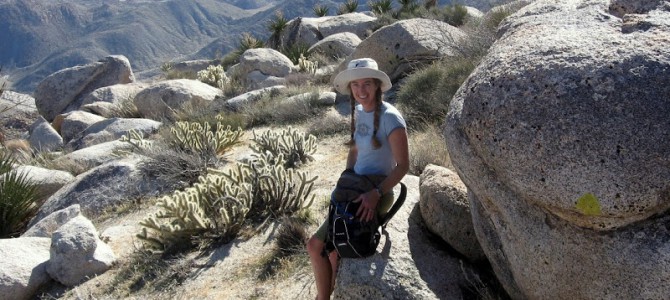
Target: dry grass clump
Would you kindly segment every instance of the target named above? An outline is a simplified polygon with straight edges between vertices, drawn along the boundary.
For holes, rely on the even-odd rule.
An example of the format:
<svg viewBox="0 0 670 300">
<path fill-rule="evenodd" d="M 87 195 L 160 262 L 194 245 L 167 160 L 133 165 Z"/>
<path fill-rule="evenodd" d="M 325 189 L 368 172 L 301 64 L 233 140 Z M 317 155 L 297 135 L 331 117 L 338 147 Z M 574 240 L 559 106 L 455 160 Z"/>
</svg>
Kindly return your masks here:
<svg viewBox="0 0 670 300">
<path fill-rule="evenodd" d="M 287 217 L 283 217 L 280 221 L 280 225 L 275 240 L 275 245 L 273 251 L 261 259 L 261 271 L 257 278 L 261 280 L 267 280 L 276 277 L 289 277 L 293 272 L 291 271 L 307 264 L 307 257 L 306 253 L 305 242 L 309 236 L 304 222 L 295 218 Z"/>
<path fill-rule="evenodd" d="M 415 175 L 420 175 L 428 164 L 432 164 L 442 166 L 453 170 L 453 166 L 451 162 L 444 137 L 439 127 L 432 125 L 426 125 L 421 131 L 417 131 L 409 134 L 410 160 L 410 166 L 409 173 Z"/>
<path fill-rule="evenodd" d="M 334 111 L 331 111 L 318 118 L 315 118 L 309 121 L 307 128 L 308 128 L 308 133 L 313 135 L 317 137 L 329 136 L 348 132 L 350 129 L 350 122 L 348 117 L 345 117 Z"/>
<path fill-rule="evenodd" d="M 250 105 L 243 108 L 240 112 L 246 116 L 248 127 L 252 127 L 264 125 L 285 125 L 294 124 L 306 121 L 321 114 L 325 111 L 326 106 L 319 102 L 320 92 L 318 88 L 311 87 L 303 88 L 299 89 L 290 89 L 264 95 L 261 99 Z M 303 95 L 309 95 L 292 98 L 290 96 Z"/>
</svg>

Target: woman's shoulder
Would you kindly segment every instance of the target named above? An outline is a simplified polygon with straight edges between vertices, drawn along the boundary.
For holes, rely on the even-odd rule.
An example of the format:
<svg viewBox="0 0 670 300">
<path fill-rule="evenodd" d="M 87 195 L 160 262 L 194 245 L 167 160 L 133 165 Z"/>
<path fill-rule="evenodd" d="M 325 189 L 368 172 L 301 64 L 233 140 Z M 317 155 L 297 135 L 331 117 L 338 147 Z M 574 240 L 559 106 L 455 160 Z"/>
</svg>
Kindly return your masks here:
<svg viewBox="0 0 670 300">
<path fill-rule="evenodd" d="M 393 105 L 392 104 L 385 101 L 383 101 L 382 104 L 382 112 L 396 115 L 401 116 L 401 114 L 397 108 Z"/>
</svg>

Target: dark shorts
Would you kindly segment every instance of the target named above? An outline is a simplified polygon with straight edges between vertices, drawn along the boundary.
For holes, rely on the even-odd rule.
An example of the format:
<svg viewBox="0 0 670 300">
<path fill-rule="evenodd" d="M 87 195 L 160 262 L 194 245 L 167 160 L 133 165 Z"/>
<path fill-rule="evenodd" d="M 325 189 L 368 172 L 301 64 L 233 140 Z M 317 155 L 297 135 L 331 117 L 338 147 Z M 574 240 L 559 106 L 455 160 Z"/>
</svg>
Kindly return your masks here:
<svg viewBox="0 0 670 300">
<path fill-rule="evenodd" d="M 377 212 L 378 216 L 383 216 L 389 211 L 393 204 L 394 200 L 394 196 L 392 191 L 385 194 L 377 207 Z M 321 225 L 315 233 L 314 236 L 321 241 L 325 241 L 326 240 L 328 224 L 328 218 L 321 224 Z"/>
</svg>

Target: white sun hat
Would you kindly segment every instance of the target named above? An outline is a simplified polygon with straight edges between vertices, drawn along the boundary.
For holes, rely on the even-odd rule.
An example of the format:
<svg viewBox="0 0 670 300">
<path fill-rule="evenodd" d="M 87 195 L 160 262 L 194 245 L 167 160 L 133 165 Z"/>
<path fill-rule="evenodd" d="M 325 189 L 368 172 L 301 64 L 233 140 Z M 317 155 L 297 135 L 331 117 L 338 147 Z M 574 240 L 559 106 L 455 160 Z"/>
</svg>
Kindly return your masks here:
<svg viewBox="0 0 670 300">
<path fill-rule="evenodd" d="M 370 58 L 362 58 L 351 60 L 348 64 L 347 69 L 339 73 L 335 78 L 333 83 L 336 90 L 340 93 L 346 95 L 351 94 L 348 86 L 351 81 L 366 78 L 378 78 L 381 82 L 381 88 L 382 92 L 388 91 L 392 86 L 390 79 L 387 74 L 379 70 L 377 62 Z"/>
</svg>

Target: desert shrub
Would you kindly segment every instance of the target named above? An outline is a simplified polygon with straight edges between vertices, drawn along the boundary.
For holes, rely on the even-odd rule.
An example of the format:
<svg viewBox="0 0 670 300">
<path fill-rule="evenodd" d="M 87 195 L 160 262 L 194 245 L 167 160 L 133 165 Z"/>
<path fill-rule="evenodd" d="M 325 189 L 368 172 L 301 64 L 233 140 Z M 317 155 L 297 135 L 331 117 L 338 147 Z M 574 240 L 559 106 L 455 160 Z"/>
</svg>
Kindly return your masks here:
<svg viewBox="0 0 670 300">
<path fill-rule="evenodd" d="M 228 79 L 225 73 L 223 66 L 219 65 L 210 65 L 204 70 L 197 72 L 197 79 L 202 82 L 214 87 L 221 89 L 227 84 Z"/>
<path fill-rule="evenodd" d="M 441 20 L 453 26 L 459 27 L 463 25 L 465 22 L 468 14 L 467 10 L 464 6 L 460 5 L 448 5 L 441 9 L 435 9 L 437 15 L 439 16 L 435 18 Z"/>
<path fill-rule="evenodd" d="M 176 79 L 194 79 L 198 78 L 196 72 L 190 71 L 179 71 L 174 69 L 174 63 L 172 62 L 166 62 L 161 65 L 161 70 L 167 80 Z"/>
<path fill-rule="evenodd" d="M 337 14 L 339 15 L 356 12 L 358 8 L 359 4 L 358 0 L 346 0 L 345 2 L 340 5 Z"/>
<path fill-rule="evenodd" d="M 426 125 L 419 131 L 412 132 L 409 136 L 410 152 L 410 164 L 409 173 L 415 175 L 420 175 L 428 164 L 432 164 L 442 166 L 453 170 L 445 139 L 440 128 L 434 125 Z"/>
<path fill-rule="evenodd" d="M 273 124 L 281 125 L 299 123 L 307 120 L 322 113 L 326 106 L 319 102 L 319 91 L 312 88 L 308 89 L 302 88 L 302 93 L 297 89 L 264 95 L 261 99 L 250 105 L 243 107 L 241 111 L 245 116 L 247 120 L 247 126 L 251 127 L 255 126 Z"/>
<path fill-rule="evenodd" d="M 278 132 L 270 130 L 258 135 L 253 131 L 252 143 L 250 147 L 255 153 L 260 154 L 269 153 L 274 157 L 282 156 L 285 161 L 284 167 L 292 168 L 313 160 L 312 155 L 317 151 L 316 141 L 316 137 L 312 135 L 299 132 L 291 127 L 289 127 Z"/>
<path fill-rule="evenodd" d="M 110 114 L 116 117 L 123 118 L 141 118 L 142 116 L 135 104 L 132 97 L 125 97 L 122 101 L 117 104 L 110 110 Z"/>
<path fill-rule="evenodd" d="M 37 187 L 30 182 L 27 174 L 11 171 L 14 161 L 10 154 L 0 150 L 0 238 L 6 238 L 15 237 L 22 232 L 30 219 L 36 212 L 38 208 L 35 203 L 38 198 Z"/>
<path fill-rule="evenodd" d="M 317 137 L 333 135 L 350 131 L 350 126 L 349 119 L 340 115 L 339 113 L 333 114 L 329 113 L 322 116 L 323 117 L 312 119 L 308 126 L 308 133 L 316 136 Z"/>
<path fill-rule="evenodd" d="M 474 69 L 479 60 L 465 59 L 447 59 L 434 63 L 427 67 L 419 70 L 407 77 L 406 81 L 399 89 L 397 96 L 398 105 L 402 111 L 410 127 L 420 126 L 425 123 L 436 124 L 443 122 L 447 112 L 451 99 L 462 83 Z"/>
<path fill-rule="evenodd" d="M 281 273 L 288 274 L 296 274 L 291 270 L 301 263 L 300 258 L 304 258 L 307 256 L 305 252 L 305 241 L 308 237 L 304 223 L 292 217 L 283 217 L 280 221 L 279 230 L 278 228 L 273 249 L 263 262 L 262 271 L 258 277 L 262 280 L 266 280 L 274 277 Z"/>
<path fill-rule="evenodd" d="M 329 9 L 328 7 L 324 5 L 316 4 L 313 8 L 313 10 L 314 14 L 318 17 L 323 17 L 327 15 L 329 11 Z"/>
</svg>

